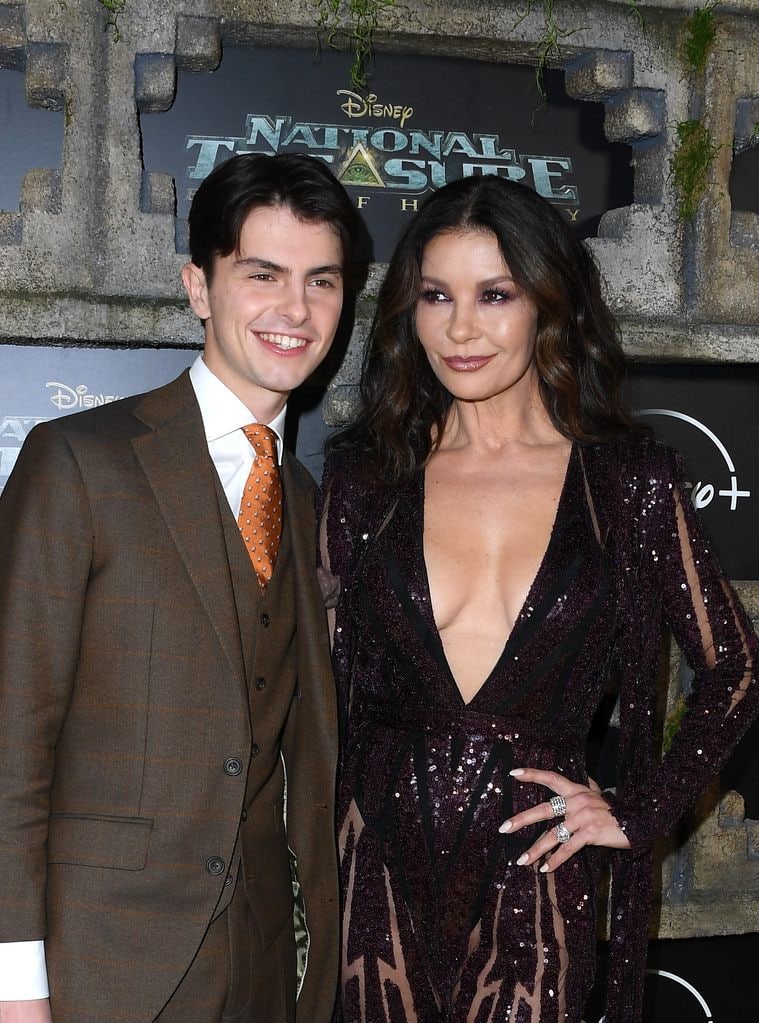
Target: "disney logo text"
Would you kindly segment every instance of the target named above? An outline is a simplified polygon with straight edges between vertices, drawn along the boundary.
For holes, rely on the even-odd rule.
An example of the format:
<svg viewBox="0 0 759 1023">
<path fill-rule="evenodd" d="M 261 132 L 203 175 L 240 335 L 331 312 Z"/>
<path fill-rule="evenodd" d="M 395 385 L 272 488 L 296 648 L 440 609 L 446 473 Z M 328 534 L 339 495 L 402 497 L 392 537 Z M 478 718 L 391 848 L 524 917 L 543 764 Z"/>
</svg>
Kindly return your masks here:
<svg viewBox="0 0 759 1023">
<path fill-rule="evenodd" d="M 342 103 L 340 109 L 350 118 L 357 118 L 366 116 L 375 117 L 385 117 L 398 121 L 401 128 L 412 115 L 414 111 L 413 107 L 379 102 L 376 94 L 372 93 L 365 97 L 346 89 L 337 90 L 337 95 L 347 97 L 346 101 Z"/>
<path fill-rule="evenodd" d="M 51 402 L 60 410 L 85 409 L 103 405 L 119 400 L 120 395 L 90 394 L 87 384 L 81 384 L 73 388 L 65 384 L 51 381 L 46 383 L 46 387 L 58 389 L 50 397 Z"/>
</svg>

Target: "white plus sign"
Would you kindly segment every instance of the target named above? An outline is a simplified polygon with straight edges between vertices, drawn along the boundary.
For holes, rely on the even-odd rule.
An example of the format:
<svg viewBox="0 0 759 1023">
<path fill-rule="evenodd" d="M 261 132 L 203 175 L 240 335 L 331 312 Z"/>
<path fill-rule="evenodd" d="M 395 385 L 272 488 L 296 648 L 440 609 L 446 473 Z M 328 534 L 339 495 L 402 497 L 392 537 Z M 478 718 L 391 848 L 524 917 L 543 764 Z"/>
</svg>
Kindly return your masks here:
<svg viewBox="0 0 759 1023">
<path fill-rule="evenodd" d="M 731 510 L 736 510 L 738 497 L 751 497 L 751 492 L 747 490 L 742 490 L 738 489 L 737 478 L 735 475 L 731 475 L 731 488 L 727 490 L 719 490 L 719 496 L 730 497 L 731 501 Z"/>
</svg>

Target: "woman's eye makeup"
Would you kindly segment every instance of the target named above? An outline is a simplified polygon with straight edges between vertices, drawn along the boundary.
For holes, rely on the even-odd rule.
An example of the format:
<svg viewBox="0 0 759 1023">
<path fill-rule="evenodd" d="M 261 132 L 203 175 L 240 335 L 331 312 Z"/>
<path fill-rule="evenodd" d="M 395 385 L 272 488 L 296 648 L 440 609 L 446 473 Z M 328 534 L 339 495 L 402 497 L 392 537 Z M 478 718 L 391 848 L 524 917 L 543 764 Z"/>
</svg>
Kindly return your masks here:
<svg viewBox="0 0 759 1023">
<path fill-rule="evenodd" d="M 431 304 L 443 301 L 447 299 L 446 294 L 438 288 L 428 287 L 422 289 L 420 296 L 420 299 Z"/>
<path fill-rule="evenodd" d="M 499 288 L 489 288 L 482 292 L 482 300 L 488 303 L 495 303 L 507 301 L 513 297 L 513 293 L 507 290 Z"/>
<path fill-rule="evenodd" d="M 513 287 L 502 287 L 493 286 L 482 289 L 478 300 L 485 304 L 500 304 L 512 300 L 517 296 Z M 427 304 L 437 304 L 451 300 L 449 295 L 440 288 L 430 285 L 422 288 L 419 298 Z"/>
</svg>

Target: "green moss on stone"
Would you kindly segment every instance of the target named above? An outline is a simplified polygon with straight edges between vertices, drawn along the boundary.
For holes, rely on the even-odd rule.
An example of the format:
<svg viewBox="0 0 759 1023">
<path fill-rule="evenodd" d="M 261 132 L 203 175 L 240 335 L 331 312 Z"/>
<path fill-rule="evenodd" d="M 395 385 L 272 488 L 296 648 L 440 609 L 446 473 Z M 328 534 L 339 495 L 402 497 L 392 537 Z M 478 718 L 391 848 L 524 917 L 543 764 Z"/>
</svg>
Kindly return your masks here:
<svg viewBox="0 0 759 1023">
<path fill-rule="evenodd" d="M 679 730 L 681 723 L 687 709 L 686 698 L 681 694 L 678 698 L 672 710 L 665 720 L 663 728 L 662 747 L 663 754 L 667 752 L 672 744 L 675 736 Z"/>
<path fill-rule="evenodd" d="M 682 50 L 684 59 L 689 69 L 697 74 L 703 74 L 716 37 L 717 26 L 716 25 L 715 10 L 722 0 L 710 0 L 704 6 L 695 8 L 692 15 L 688 20 Z"/>
<path fill-rule="evenodd" d="M 707 188 L 709 170 L 714 157 L 721 147 L 714 143 L 708 130 L 699 119 L 679 122 L 676 129 L 678 141 L 671 163 L 671 172 L 679 196 L 678 209 L 681 220 L 688 220 L 694 215 Z"/>
</svg>

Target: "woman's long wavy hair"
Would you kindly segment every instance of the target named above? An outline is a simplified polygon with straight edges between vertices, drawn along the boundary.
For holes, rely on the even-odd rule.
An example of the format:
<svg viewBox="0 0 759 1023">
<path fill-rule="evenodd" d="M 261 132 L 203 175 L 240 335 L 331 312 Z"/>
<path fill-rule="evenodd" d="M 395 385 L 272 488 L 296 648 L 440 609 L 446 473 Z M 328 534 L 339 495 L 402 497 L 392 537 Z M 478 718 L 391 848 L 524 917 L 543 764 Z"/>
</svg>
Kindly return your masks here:
<svg viewBox="0 0 759 1023">
<path fill-rule="evenodd" d="M 435 192 L 424 204 L 403 235 L 395 251 L 379 293 L 378 306 L 365 353 L 360 384 L 361 403 L 353 422 L 332 440 L 330 449 L 353 449 L 366 476 L 379 485 L 396 486 L 408 481 L 438 447 L 453 398 L 434 374 L 416 333 L 415 312 L 421 289 L 421 264 L 426 245 L 439 234 L 467 230 L 489 231 L 495 236 L 512 278 L 538 309 L 534 357 L 542 400 L 553 425 L 565 437 L 583 442 L 602 442 L 643 431 L 626 409 L 621 393 L 626 365 L 614 318 L 601 297 L 599 273 L 592 256 L 554 207 L 529 188 L 496 176 L 478 176 L 455 181 Z"/>
</svg>

